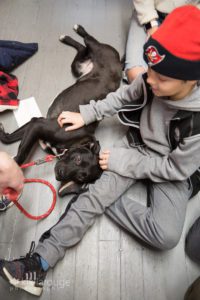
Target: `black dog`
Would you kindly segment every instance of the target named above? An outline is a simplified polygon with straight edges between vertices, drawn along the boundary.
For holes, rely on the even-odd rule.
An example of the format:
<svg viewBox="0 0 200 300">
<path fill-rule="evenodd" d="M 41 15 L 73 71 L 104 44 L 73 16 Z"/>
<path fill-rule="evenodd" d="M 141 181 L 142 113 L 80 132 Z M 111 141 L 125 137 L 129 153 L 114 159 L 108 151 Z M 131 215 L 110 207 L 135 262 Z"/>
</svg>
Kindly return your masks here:
<svg viewBox="0 0 200 300">
<path fill-rule="evenodd" d="M 88 104 L 91 99 L 96 100 L 103 99 L 108 93 L 116 90 L 119 86 L 121 77 L 122 67 L 118 52 L 112 47 L 108 45 L 100 43 L 94 38 L 87 33 L 83 27 L 75 24 L 74 29 L 84 40 L 85 46 L 79 43 L 68 36 L 61 36 L 60 40 L 65 44 L 72 46 L 77 50 L 77 54 L 74 59 L 71 66 L 74 76 L 79 78 L 75 84 L 69 87 L 60 93 L 53 102 L 50 107 L 47 114 L 47 118 L 34 118 L 23 126 L 10 134 L 5 133 L 2 125 L 0 131 L 0 140 L 4 143 L 9 144 L 21 140 L 16 158 L 15 159 L 20 166 L 26 159 L 36 141 L 41 140 L 55 148 L 59 153 L 64 149 L 69 149 L 60 161 L 58 161 L 55 167 L 55 171 L 56 179 L 65 183 L 71 181 L 80 184 L 91 182 L 95 180 L 101 175 L 101 171 L 98 161 L 98 156 L 100 149 L 98 142 L 95 139 L 94 134 L 97 124 L 96 122 L 88 126 L 85 126 L 79 129 L 68 132 L 64 130 L 66 126 L 62 128 L 58 126 L 57 118 L 62 111 L 68 111 L 79 112 L 79 104 Z M 60 195 L 63 195 L 66 191 L 61 188 Z"/>
</svg>

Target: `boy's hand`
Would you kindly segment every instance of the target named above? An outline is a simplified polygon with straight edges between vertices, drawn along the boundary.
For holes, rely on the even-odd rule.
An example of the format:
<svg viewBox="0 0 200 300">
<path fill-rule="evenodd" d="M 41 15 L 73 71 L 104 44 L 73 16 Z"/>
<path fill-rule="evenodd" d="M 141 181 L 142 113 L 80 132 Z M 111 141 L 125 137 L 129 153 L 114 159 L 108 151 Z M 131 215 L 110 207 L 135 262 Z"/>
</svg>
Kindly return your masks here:
<svg viewBox="0 0 200 300">
<path fill-rule="evenodd" d="M 73 124 L 65 129 L 65 131 L 69 131 L 83 127 L 85 123 L 80 113 L 65 111 L 63 111 L 59 116 L 57 120 L 60 127 L 63 127 L 64 124 Z"/>
<path fill-rule="evenodd" d="M 150 28 L 147 32 L 147 39 L 146 39 L 147 41 L 150 37 L 150 36 L 154 34 L 154 32 L 156 32 L 159 27 L 158 26 L 154 26 L 156 27 Z"/>
<path fill-rule="evenodd" d="M 110 152 L 109 150 L 106 150 L 102 152 L 99 156 L 99 162 L 101 169 L 106 170 L 108 169 L 108 163 Z"/>
<path fill-rule="evenodd" d="M 158 27 L 159 26 L 156 26 L 151 28 L 147 31 L 147 35 L 150 36 L 157 31 Z"/>
</svg>

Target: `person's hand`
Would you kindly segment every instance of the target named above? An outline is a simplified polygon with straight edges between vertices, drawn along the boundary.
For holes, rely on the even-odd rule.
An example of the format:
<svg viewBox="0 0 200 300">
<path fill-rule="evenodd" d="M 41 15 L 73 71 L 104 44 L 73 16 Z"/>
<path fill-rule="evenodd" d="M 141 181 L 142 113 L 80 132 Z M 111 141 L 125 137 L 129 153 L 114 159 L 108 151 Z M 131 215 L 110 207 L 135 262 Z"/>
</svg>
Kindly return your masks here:
<svg viewBox="0 0 200 300">
<path fill-rule="evenodd" d="M 108 163 L 110 152 L 109 150 L 104 150 L 99 156 L 99 164 L 101 168 L 101 169 L 106 170 L 108 169 Z"/>
<path fill-rule="evenodd" d="M 152 34 L 156 32 L 159 27 L 157 26 L 155 26 L 153 27 L 148 30 L 147 31 L 147 41 L 148 39 Z"/>
<path fill-rule="evenodd" d="M 63 111 L 59 116 L 57 120 L 60 127 L 63 127 L 64 124 L 73 124 L 65 129 L 65 131 L 69 131 L 83 127 L 85 124 L 83 119 L 80 113 L 65 111 Z"/>
<path fill-rule="evenodd" d="M 0 152 L 0 193 L 1 195 L 6 188 L 10 188 L 14 190 L 19 194 L 21 193 L 24 185 L 24 177 L 22 172 L 20 168 L 14 160 L 8 154 L 4 152 Z"/>
</svg>

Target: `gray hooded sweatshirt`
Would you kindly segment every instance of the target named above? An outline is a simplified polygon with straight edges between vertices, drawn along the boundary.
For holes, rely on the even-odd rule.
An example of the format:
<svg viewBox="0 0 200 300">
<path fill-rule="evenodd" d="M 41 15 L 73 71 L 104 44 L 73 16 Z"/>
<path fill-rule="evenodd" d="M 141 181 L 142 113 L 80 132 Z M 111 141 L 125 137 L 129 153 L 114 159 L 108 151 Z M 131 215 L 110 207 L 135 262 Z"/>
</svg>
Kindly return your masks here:
<svg viewBox="0 0 200 300">
<path fill-rule="evenodd" d="M 146 103 L 145 96 L 139 126 L 141 136 L 144 143 L 144 147 L 120 148 L 111 148 L 108 165 L 108 170 L 115 172 L 123 176 L 138 179 L 143 179 L 148 178 L 155 182 L 174 181 L 181 181 L 190 177 L 200 166 L 200 132 L 187 137 L 173 150 L 168 137 L 170 121 L 179 110 L 194 111 L 192 112 L 200 111 L 200 87 L 196 86 L 191 93 L 181 100 L 175 101 L 160 97 L 154 96 L 150 103 Z M 112 116 L 120 111 L 124 105 L 134 105 L 145 89 L 142 76 L 138 76 L 138 78 L 130 85 L 119 88 L 116 92 L 110 94 L 103 100 L 95 101 L 91 99 L 90 104 L 80 106 L 80 112 L 86 125 L 95 121 L 99 121 L 106 117 Z M 120 121 L 125 124 L 121 119 L 120 117 Z"/>
</svg>

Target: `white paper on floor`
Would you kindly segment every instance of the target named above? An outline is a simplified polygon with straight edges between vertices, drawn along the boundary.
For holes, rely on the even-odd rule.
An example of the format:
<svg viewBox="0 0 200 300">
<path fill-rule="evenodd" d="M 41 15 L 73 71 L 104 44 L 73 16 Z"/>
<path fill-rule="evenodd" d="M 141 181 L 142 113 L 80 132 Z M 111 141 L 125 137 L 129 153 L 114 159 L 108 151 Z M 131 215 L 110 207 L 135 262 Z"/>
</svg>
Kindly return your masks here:
<svg viewBox="0 0 200 300">
<path fill-rule="evenodd" d="M 40 110 L 38 106 L 34 97 L 31 97 L 26 99 L 20 100 L 18 109 L 13 111 L 18 125 L 19 127 L 30 121 L 31 118 L 36 117 L 42 117 L 41 111 Z"/>
</svg>

